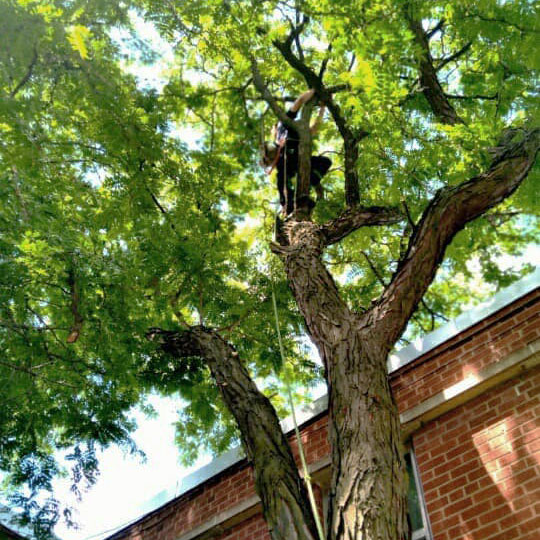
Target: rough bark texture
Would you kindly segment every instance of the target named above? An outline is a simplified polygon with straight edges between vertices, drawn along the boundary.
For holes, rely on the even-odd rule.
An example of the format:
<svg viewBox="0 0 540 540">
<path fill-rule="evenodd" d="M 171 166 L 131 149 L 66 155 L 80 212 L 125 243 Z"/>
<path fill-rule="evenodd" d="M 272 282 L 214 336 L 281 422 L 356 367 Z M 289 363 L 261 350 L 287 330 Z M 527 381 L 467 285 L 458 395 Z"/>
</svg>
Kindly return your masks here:
<svg viewBox="0 0 540 540">
<path fill-rule="evenodd" d="M 311 213 L 312 205 L 309 195 L 310 189 L 311 160 L 312 150 L 312 136 L 310 130 L 310 120 L 314 102 L 310 101 L 303 105 L 301 115 L 300 128 L 298 132 L 300 136 L 299 149 L 299 158 L 297 180 L 295 196 L 295 206 L 297 219 L 308 219 Z"/>
<path fill-rule="evenodd" d="M 374 207 L 349 209 L 339 217 L 323 225 L 292 219 L 283 224 L 279 233 L 280 244 L 273 244 L 272 249 L 282 260 L 292 290 L 312 340 L 317 346 L 325 366 L 329 392 L 330 440 L 332 447 L 332 483 L 329 503 L 328 540 L 400 540 L 407 537 L 404 469 L 400 444 L 399 418 L 385 373 L 387 353 L 397 340 L 433 278 L 448 245 L 456 233 L 467 223 L 510 195 L 525 177 L 533 164 L 540 144 L 540 129 L 530 131 L 514 130 L 494 150 L 494 161 L 486 172 L 457 186 L 440 191 L 427 207 L 392 280 L 378 302 L 363 314 L 354 313 L 343 300 L 333 279 L 322 262 L 324 248 L 363 226 L 396 222 L 401 217 L 395 209 Z M 317 538 L 316 528 L 303 484 L 273 408 L 267 398 L 259 392 L 233 347 L 212 330 L 198 326 L 182 332 L 154 330 L 149 333 L 150 338 L 159 340 L 162 349 L 177 358 L 201 357 L 209 367 L 227 406 L 237 421 L 247 455 L 254 467 L 256 487 L 273 540 L 313 540 Z"/>
<path fill-rule="evenodd" d="M 330 438 L 332 449 L 332 485 L 329 497 L 328 540 L 401 540 L 407 536 L 404 469 L 400 441 L 399 417 L 387 381 L 386 358 L 432 281 L 452 238 L 468 223 L 513 193 L 533 165 L 540 143 L 540 129 L 510 131 L 495 150 L 493 162 L 486 172 L 457 186 L 441 190 L 429 204 L 409 241 L 408 247 L 391 281 L 378 301 L 366 313 L 358 314 L 349 309 L 322 260 L 323 250 L 363 226 L 391 224 L 403 218 L 396 208 L 360 207 L 357 169 L 358 143 L 368 132 L 352 130 L 322 79 L 323 68 L 318 76 L 291 48 L 308 20 L 304 20 L 284 42 L 273 42 L 286 61 L 301 74 L 320 100 L 327 105 L 344 143 L 346 203 L 349 208 L 338 217 L 322 225 L 312 223 L 302 204 L 293 217 L 279 227 L 272 250 L 281 258 L 292 290 L 308 331 L 324 362 L 329 393 Z M 198 356 L 205 360 L 218 384 L 225 402 L 236 419 L 248 457 L 253 463 L 257 490 L 262 500 L 264 513 L 274 540 L 316 539 L 316 529 L 303 485 L 271 404 L 257 389 L 233 348 L 211 330 L 197 327 L 182 333 L 160 331 L 163 348 L 177 357 Z M 405 4 L 405 17 L 420 50 L 419 75 L 422 90 L 436 117 L 443 123 L 454 124 L 462 122 L 441 87 L 429 48 L 429 37 L 409 5 Z M 304 136 L 310 122 L 293 122 L 301 134 L 299 198 L 305 197 L 309 190 L 310 136 Z M 276 114 L 288 125 L 292 122 L 271 95 L 252 60 L 253 82 Z M 469 49 L 469 44 L 453 57 Z"/>
<path fill-rule="evenodd" d="M 534 163 L 540 144 L 540 128 L 529 131 L 514 131 L 515 141 L 510 140 L 495 149 L 497 155 L 488 171 L 457 186 L 439 191 L 424 212 L 422 218 L 409 242 L 407 251 L 391 281 L 377 304 L 368 315 L 375 324 L 374 329 L 378 334 L 378 339 L 386 339 L 388 351 L 402 333 L 408 321 L 433 279 L 447 247 L 453 238 L 467 223 L 481 215 L 513 193 L 527 174 Z"/>
<path fill-rule="evenodd" d="M 282 431 L 275 411 L 269 400 L 258 390 L 232 345 L 223 340 L 215 331 L 199 326 L 184 332 L 172 332 L 155 329 L 149 332 L 149 338 L 160 341 L 162 350 L 176 358 L 201 357 L 208 366 L 228 408 L 234 416 L 241 434 L 243 444 L 248 460 L 253 464 L 256 490 L 262 501 L 263 512 L 273 540 L 317 540 L 317 530 L 304 485 L 299 474 L 288 442 Z"/>
<path fill-rule="evenodd" d="M 383 225 L 397 223 L 403 219 L 403 215 L 397 208 L 373 206 L 369 207 L 361 207 L 349 208 L 336 218 L 326 223 L 321 227 L 321 231 L 324 236 L 326 246 L 336 243 L 359 228 L 372 225 Z"/>
<path fill-rule="evenodd" d="M 428 206 L 392 281 L 378 302 L 362 316 L 352 312 L 341 298 L 336 285 L 321 259 L 324 248 L 364 225 L 395 222 L 400 216 L 393 208 L 350 209 L 338 218 L 322 226 L 309 222 L 290 221 L 284 225 L 280 235 L 282 245 L 272 247 L 283 261 L 289 282 L 311 338 L 318 348 L 325 366 L 329 390 L 330 435 L 332 447 L 332 486 L 330 496 L 328 538 L 332 540 L 375 539 L 395 540 L 406 537 L 405 498 L 399 419 L 386 378 L 386 358 L 434 277 L 445 251 L 455 234 L 469 222 L 509 196 L 525 177 L 533 164 L 540 144 L 540 130 L 516 131 L 496 151 L 496 157 L 487 172 L 456 187 L 443 189 Z"/>
</svg>

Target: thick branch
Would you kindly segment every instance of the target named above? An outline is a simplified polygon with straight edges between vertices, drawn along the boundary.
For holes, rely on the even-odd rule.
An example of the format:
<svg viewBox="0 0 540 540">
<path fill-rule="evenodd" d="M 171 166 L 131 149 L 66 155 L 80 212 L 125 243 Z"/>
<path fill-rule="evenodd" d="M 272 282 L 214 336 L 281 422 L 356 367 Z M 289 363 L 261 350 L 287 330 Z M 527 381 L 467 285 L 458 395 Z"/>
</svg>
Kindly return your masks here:
<svg viewBox="0 0 540 540">
<path fill-rule="evenodd" d="M 374 307 L 365 316 L 368 323 L 373 325 L 374 333 L 378 334 L 380 340 L 391 347 L 399 337 L 433 279 L 447 247 L 455 235 L 469 222 L 480 216 L 512 194 L 527 175 L 535 160 L 540 144 L 540 128 L 529 131 L 518 132 L 521 139 L 516 142 L 508 141 L 494 150 L 495 157 L 489 169 L 484 173 L 457 186 L 439 191 L 424 212 L 417 229 L 410 239 L 406 255 L 399 264 L 390 284 Z"/>
<path fill-rule="evenodd" d="M 355 313 L 351 311 L 342 298 L 334 280 L 322 261 L 322 254 L 327 242 L 327 234 L 335 234 L 336 241 L 341 230 L 338 224 L 335 229 L 322 227 L 312 222 L 289 221 L 284 224 L 282 233 L 285 240 L 284 245 L 271 244 L 271 249 L 283 261 L 289 282 L 299 308 L 305 319 L 307 329 L 318 349 L 324 364 L 330 370 L 334 349 L 339 339 L 336 328 L 344 327 L 355 328 L 357 321 Z"/>
<path fill-rule="evenodd" d="M 316 526 L 309 504 L 305 488 L 299 474 L 288 442 L 282 431 L 275 411 L 269 400 L 258 390 L 233 346 L 224 340 L 213 330 L 199 326 L 180 332 L 151 329 L 146 336 L 160 344 L 163 351 L 176 358 L 200 357 L 208 366 L 218 386 L 224 402 L 235 418 L 240 431 L 244 448 L 248 458 L 253 463 L 256 489 L 262 501 L 264 514 L 273 540 L 313 540 L 317 538 Z"/>
<path fill-rule="evenodd" d="M 413 33 L 415 42 L 419 47 L 421 51 L 421 57 L 419 61 L 420 80 L 421 90 L 429 103 L 434 114 L 443 123 L 452 125 L 463 122 L 453 107 L 448 100 L 437 77 L 437 71 L 434 65 L 429 46 L 429 39 L 426 33 L 423 29 L 421 21 L 415 18 L 410 4 L 406 4 L 404 8 L 405 14 L 409 27 Z"/>
<path fill-rule="evenodd" d="M 322 225 L 322 231 L 325 237 L 325 245 L 327 246 L 339 241 L 356 230 L 364 226 L 385 225 L 396 223 L 404 219 L 402 214 L 397 208 L 372 206 L 373 207 L 359 207 L 348 209 L 338 217 Z"/>
</svg>

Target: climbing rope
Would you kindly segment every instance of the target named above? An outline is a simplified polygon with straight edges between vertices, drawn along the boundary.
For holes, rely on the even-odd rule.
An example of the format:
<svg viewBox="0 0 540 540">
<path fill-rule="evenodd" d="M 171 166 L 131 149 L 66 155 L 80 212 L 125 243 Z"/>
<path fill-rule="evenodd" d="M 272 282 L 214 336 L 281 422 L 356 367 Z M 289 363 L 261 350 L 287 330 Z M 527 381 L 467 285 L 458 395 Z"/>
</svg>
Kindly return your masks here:
<svg viewBox="0 0 540 540">
<path fill-rule="evenodd" d="M 319 540 L 325 540 L 325 537 L 317 506 L 314 495 L 311 481 L 311 477 L 309 473 L 302 440 L 296 417 L 293 396 L 291 386 L 288 381 L 284 381 L 288 397 L 289 405 L 291 410 L 294 427 L 298 445 L 299 452 L 304 478 L 308 492 L 308 496 L 316 524 Z M 285 364 L 285 356 L 281 334 L 273 279 L 272 282 L 272 298 L 276 328 L 282 364 Z"/>
</svg>

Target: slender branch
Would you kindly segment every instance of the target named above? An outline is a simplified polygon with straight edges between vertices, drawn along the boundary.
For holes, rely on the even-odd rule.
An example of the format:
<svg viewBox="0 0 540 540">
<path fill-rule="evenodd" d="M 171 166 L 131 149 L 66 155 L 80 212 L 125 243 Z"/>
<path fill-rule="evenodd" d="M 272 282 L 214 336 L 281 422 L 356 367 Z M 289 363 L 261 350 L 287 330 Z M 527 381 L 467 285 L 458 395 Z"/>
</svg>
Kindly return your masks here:
<svg viewBox="0 0 540 540">
<path fill-rule="evenodd" d="M 58 385 L 74 389 L 78 388 L 74 385 L 70 384 L 63 381 L 54 380 L 46 377 L 38 373 L 34 372 L 32 368 L 28 368 L 10 363 L 0 359 L 0 365 L 12 370 L 24 373 L 34 378 L 38 378 L 49 383 Z M 37 367 L 42 367 L 41 365 Z"/>
<path fill-rule="evenodd" d="M 426 32 L 426 36 L 428 40 L 432 38 L 433 35 L 443 28 L 444 25 L 446 21 L 443 17 L 432 29 Z"/>
<path fill-rule="evenodd" d="M 449 63 L 457 59 L 467 52 L 472 46 L 472 41 L 469 41 L 461 48 L 457 51 L 451 55 L 447 57 L 442 59 L 435 69 L 437 72 Z"/>
<path fill-rule="evenodd" d="M 290 127 L 297 128 L 297 123 L 288 116 L 285 111 L 277 102 L 277 101 L 267 87 L 259 70 L 255 60 L 252 56 L 250 59 L 254 85 L 277 117 L 286 125 Z"/>
<path fill-rule="evenodd" d="M 71 297 L 71 310 L 74 321 L 69 334 L 66 340 L 68 344 L 75 343 L 78 339 L 83 326 L 84 320 L 79 310 L 80 294 L 79 288 L 73 267 L 68 270 L 68 281 Z"/>
<path fill-rule="evenodd" d="M 355 53 L 353 53 L 347 70 L 349 72 L 351 71 L 354 65 L 356 60 L 356 56 Z"/>
<path fill-rule="evenodd" d="M 483 100 L 496 100 L 500 97 L 498 93 L 494 95 L 484 95 L 478 94 L 469 96 L 452 94 L 445 93 L 445 96 L 450 99 L 455 99 L 472 100 L 476 99 Z"/>
<path fill-rule="evenodd" d="M 410 213 L 408 206 L 405 201 L 403 201 L 403 205 L 407 219 L 409 225 L 410 225 L 413 234 L 417 227 Z"/>
<path fill-rule="evenodd" d="M 34 69 L 38 59 L 38 54 L 37 49 L 34 45 L 33 56 L 25 74 L 21 80 L 16 86 L 10 93 L 10 98 L 14 98 L 17 94 L 31 78 Z"/>
<path fill-rule="evenodd" d="M 383 277 L 378 270 L 368 255 L 365 251 L 361 251 L 362 254 L 366 260 L 367 263 L 373 273 L 379 282 L 383 287 L 387 287 L 387 284 Z"/>
<path fill-rule="evenodd" d="M 425 300 L 426 299 L 422 299 L 420 303 L 424 308 L 430 315 L 431 317 L 432 324 L 431 331 L 432 329 L 433 331 L 434 327 L 435 318 L 439 318 L 447 322 L 450 320 L 444 315 L 434 310 Z"/>
<path fill-rule="evenodd" d="M 485 16 L 478 13 L 473 13 L 464 17 L 466 18 L 477 18 L 485 22 L 493 22 L 503 24 L 514 28 L 523 33 L 534 33 L 538 34 L 540 31 L 536 29 L 532 28 L 527 28 L 503 18 L 491 17 Z"/>
<path fill-rule="evenodd" d="M 332 50 L 332 44 L 329 44 L 327 48 L 327 53 L 326 57 L 322 61 L 318 76 L 321 81 L 322 81 L 330 58 L 330 54 Z"/>
<path fill-rule="evenodd" d="M 526 130 L 510 130 L 493 152 L 494 158 L 487 171 L 457 186 L 440 190 L 425 210 L 415 233 L 411 236 L 406 254 L 400 262 L 391 282 L 379 300 L 365 316 L 365 323 L 370 325 L 371 331 L 384 335 L 384 342 L 392 344 L 398 339 L 433 279 L 447 247 L 455 235 L 469 222 L 480 216 L 512 194 L 527 175 L 535 160 L 540 144 L 540 129 Z"/>
<path fill-rule="evenodd" d="M 29 223 L 29 214 L 26 205 L 25 200 L 20 188 L 18 169 L 14 165 L 12 168 L 13 176 L 11 177 L 14 191 L 17 199 L 20 206 L 23 219 L 24 223 Z"/>
</svg>

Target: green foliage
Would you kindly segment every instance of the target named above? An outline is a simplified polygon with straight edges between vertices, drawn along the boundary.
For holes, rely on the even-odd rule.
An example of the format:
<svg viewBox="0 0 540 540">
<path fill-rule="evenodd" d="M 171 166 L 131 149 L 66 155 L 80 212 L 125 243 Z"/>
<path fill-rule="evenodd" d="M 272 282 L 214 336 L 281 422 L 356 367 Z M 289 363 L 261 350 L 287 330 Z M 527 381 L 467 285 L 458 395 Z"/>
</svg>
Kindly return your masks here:
<svg viewBox="0 0 540 540">
<path fill-rule="evenodd" d="M 304 80 L 283 59 L 271 41 L 285 38 L 296 16 L 293 3 L 215 0 L 167 3 L 150 0 L 111 2 L 0 0 L 0 330 L 0 469 L 7 471 L 6 488 L 41 535 L 64 511 L 53 498 L 45 505 L 35 503 L 57 474 L 70 474 L 75 485 L 94 482 L 97 469 L 94 449 L 114 443 L 129 445 L 133 423 L 128 412 L 152 390 L 181 398 L 187 404 L 178 421 L 178 440 L 189 462 L 203 446 L 220 453 L 239 437 L 200 358 L 179 363 L 159 355 L 144 335 L 150 327 L 173 329 L 200 322 L 222 330 L 246 360 L 253 376 L 271 397 L 281 415 L 287 415 L 282 384 L 284 379 L 304 389 L 322 378 L 305 344 L 304 330 L 281 269 L 269 251 L 277 196 L 273 184 L 260 172 L 258 150 L 263 122 L 267 133 L 275 120 L 251 84 L 250 57 L 254 57 L 273 95 L 294 97 L 306 88 Z M 362 204 L 404 205 L 415 223 L 437 189 L 458 183 L 481 172 L 490 161 L 486 149 L 495 143 L 504 125 L 538 122 L 536 22 L 532 4 L 524 0 L 501 3 L 490 0 L 417 3 L 428 29 L 444 18 L 445 26 L 430 39 L 437 66 L 471 40 L 469 51 L 439 69 L 441 81 L 466 125 L 444 126 L 434 120 L 416 81 L 418 52 L 403 16 L 402 2 L 317 0 L 296 3 L 311 18 L 301 38 L 305 62 L 316 71 L 327 58 L 326 85 L 349 84 L 349 89 L 334 96 L 352 126 L 370 133 L 362 142 L 359 163 Z M 496 287 L 507 285 L 523 272 L 498 270 L 500 256 L 518 254 L 534 238 L 538 166 L 516 196 L 461 232 L 449 249 L 445 263 L 408 330 L 408 337 L 433 328 L 473 298 L 470 285 L 476 278 L 466 262 L 473 258 L 484 281 Z M 411 232 L 411 224 L 361 230 L 327 251 L 325 257 L 348 302 L 357 310 L 366 309 L 390 279 Z M 325 180 L 326 198 L 316 206 L 315 220 L 334 218 L 343 208 L 342 146 L 335 126 L 328 119 L 318 135 L 318 151 L 330 155 L 334 166 Z M 163 73 L 164 87 L 139 84 L 131 72 L 160 58 L 135 28 L 142 20 L 158 29 L 173 58 Z M 280 321 L 285 338 L 287 364 L 281 365 L 271 305 L 272 280 L 276 289 Z M 54 452 L 71 449 L 71 471 L 60 471 Z M 77 341 L 67 343 L 78 316 L 83 321 Z M 123 45 L 114 35 L 128 35 Z"/>
</svg>

